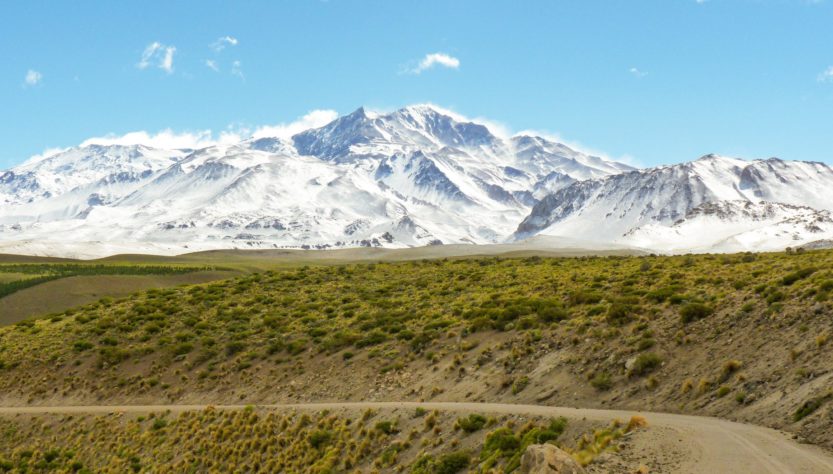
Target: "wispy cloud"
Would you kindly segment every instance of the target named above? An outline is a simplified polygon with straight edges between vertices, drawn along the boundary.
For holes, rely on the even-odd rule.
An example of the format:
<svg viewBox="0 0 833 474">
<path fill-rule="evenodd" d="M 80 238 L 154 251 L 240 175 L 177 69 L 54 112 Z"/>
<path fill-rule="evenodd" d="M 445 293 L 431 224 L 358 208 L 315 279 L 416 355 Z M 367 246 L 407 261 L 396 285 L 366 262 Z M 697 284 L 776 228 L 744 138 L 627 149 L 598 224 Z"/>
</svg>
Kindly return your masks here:
<svg viewBox="0 0 833 474">
<path fill-rule="evenodd" d="M 641 70 L 635 67 L 631 67 L 629 70 L 630 74 L 634 76 L 634 77 L 641 78 L 645 77 L 648 73 Z"/>
<path fill-rule="evenodd" d="M 228 35 L 219 38 L 208 46 L 213 52 L 212 59 L 205 59 L 204 64 L 210 69 L 216 72 L 220 72 L 221 68 L 221 62 L 225 65 L 225 61 L 221 61 L 221 54 L 220 53 L 228 47 L 238 46 L 239 40 L 235 37 Z M 245 82 L 245 76 L 242 69 L 242 64 L 240 60 L 235 60 L 231 63 L 230 74 L 238 77 Z"/>
<path fill-rule="evenodd" d="M 229 46 L 234 46 L 238 45 L 238 39 L 234 37 L 228 35 L 219 38 L 209 46 L 216 52 L 219 52 Z"/>
<path fill-rule="evenodd" d="M 460 65 L 460 60 L 457 58 L 441 52 L 437 52 L 435 53 L 430 53 L 420 60 L 418 64 L 414 67 L 408 68 L 404 71 L 413 74 L 419 74 L 427 70 L 438 66 L 453 69 L 458 69 Z"/>
<path fill-rule="evenodd" d="M 26 74 L 24 80 L 24 85 L 28 87 L 35 86 L 42 82 L 43 77 L 41 73 L 33 69 L 29 69 Z"/>
<path fill-rule="evenodd" d="M 833 81 L 833 66 L 829 66 L 826 70 L 819 74 L 818 78 L 817 78 L 819 82 L 829 82 Z"/>
<path fill-rule="evenodd" d="M 173 63 L 174 55 L 177 47 L 165 45 L 156 41 L 147 46 L 143 52 L 140 60 L 137 66 L 140 69 L 145 69 L 153 65 L 155 65 L 170 75 L 173 71 Z"/>
</svg>

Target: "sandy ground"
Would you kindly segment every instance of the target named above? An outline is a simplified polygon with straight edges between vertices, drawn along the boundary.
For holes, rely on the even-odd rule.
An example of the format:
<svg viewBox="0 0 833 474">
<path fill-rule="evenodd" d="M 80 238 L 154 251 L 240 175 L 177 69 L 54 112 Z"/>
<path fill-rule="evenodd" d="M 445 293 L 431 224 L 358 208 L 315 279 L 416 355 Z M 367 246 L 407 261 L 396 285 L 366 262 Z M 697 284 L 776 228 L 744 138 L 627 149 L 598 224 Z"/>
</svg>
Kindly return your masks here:
<svg viewBox="0 0 833 474">
<path fill-rule="evenodd" d="M 276 405 L 258 405 L 263 408 L 304 410 L 343 409 L 384 409 L 401 408 L 412 409 L 419 407 L 443 411 L 544 416 L 563 416 L 568 418 L 607 422 L 613 419 L 626 420 L 636 414 L 647 419 L 650 429 L 637 432 L 631 439 L 627 456 L 640 459 L 653 472 L 669 472 L 691 474 L 742 473 L 833 473 L 833 455 L 813 446 L 799 444 L 783 433 L 772 429 L 713 418 L 638 411 L 588 409 L 511 404 L 436 402 L 346 402 Z M 60 413 L 65 414 L 90 413 L 181 411 L 205 409 L 208 405 L 142 405 L 108 406 L 19 407 L 0 407 L 0 415 Z M 217 405 L 217 409 L 243 409 L 244 405 Z"/>
</svg>

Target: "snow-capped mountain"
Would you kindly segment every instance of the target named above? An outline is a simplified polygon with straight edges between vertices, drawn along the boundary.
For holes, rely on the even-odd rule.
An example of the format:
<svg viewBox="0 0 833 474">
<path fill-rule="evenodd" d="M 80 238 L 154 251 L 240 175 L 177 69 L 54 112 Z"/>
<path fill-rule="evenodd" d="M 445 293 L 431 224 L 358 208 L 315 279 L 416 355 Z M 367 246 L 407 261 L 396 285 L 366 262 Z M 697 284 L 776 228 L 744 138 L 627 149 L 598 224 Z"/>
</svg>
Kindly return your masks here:
<svg viewBox="0 0 833 474">
<path fill-rule="evenodd" d="M 504 241 L 541 197 L 583 179 L 627 171 L 633 168 L 587 155 L 541 137 L 523 136 L 501 138 L 486 126 L 463 119 L 432 106 L 418 105 L 385 114 L 372 114 L 361 108 L 318 129 L 307 130 L 287 139 L 268 137 L 194 150 L 162 150 L 141 146 L 90 146 L 74 148 L 23 164 L 0 175 L 0 242 L 32 242 L 37 249 L 48 248 L 43 242 L 105 242 L 122 248 L 170 253 L 197 249 L 226 248 L 380 246 L 397 247 L 446 243 L 492 243 Z"/>
<path fill-rule="evenodd" d="M 156 172 L 169 167 L 187 154 L 188 150 L 159 150 L 140 145 L 128 146 L 115 145 L 111 146 L 91 145 L 83 148 L 74 148 L 29 161 L 13 169 L 0 173 L 0 201 L 5 205 L 14 205 L 37 201 L 62 195 L 72 190 L 88 186 L 104 190 L 123 184 L 127 185 L 146 179 Z"/>
<path fill-rule="evenodd" d="M 656 251 L 720 251 L 777 249 L 833 240 L 833 169 L 821 163 L 783 161 L 776 158 L 752 161 L 709 155 L 692 162 L 641 170 L 583 153 L 555 141 L 530 134 L 503 137 L 488 127 L 430 105 L 416 105 L 380 115 L 361 108 L 326 125 L 287 137 L 261 137 L 193 150 L 164 150 L 145 146 L 93 145 L 73 148 L 35 159 L 0 174 L 0 251 L 71 256 L 99 256 L 119 252 L 174 253 L 217 248 L 324 248 L 362 246 L 401 247 L 459 243 L 482 244 L 508 242 L 536 236 L 531 242 L 579 242 L 590 248 L 636 247 Z"/>
<path fill-rule="evenodd" d="M 618 174 L 601 178 L 576 182 L 541 199 L 516 230 L 515 239 L 521 239 L 537 234 L 589 239 L 667 251 L 706 250 L 774 249 L 807 242 L 833 235 L 829 211 L 833 210 L 833 169 L 823 163 L 786 161 L 775 158 L 751 161 L 708 155 L 692 162 Z"/>
</svg>

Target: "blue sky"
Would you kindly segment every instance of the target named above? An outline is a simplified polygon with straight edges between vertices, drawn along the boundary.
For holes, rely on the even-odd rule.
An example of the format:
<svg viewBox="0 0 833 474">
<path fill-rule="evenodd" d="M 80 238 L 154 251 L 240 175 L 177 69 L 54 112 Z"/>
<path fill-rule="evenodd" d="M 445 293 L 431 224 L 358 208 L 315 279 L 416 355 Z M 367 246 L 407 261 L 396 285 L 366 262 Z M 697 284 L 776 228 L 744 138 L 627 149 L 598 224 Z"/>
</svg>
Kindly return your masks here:
<svg viewBox="0 0 833 474">
<path fill-rule="evenodd" d="M 263 126 L 289 123 L 313 110 L 334 110 L 343 114 L 363 105 L 376 109 L 391 109 L 413 103 L 432 102 L 470 117 L 486 117 L 514 131 L 529 129 L 545 131 L 613 158 L 626 158 L 644 166 L 690 160 L 707 153 L 833 162 L 833 0 L 476 1 L 472 0 L 412 1 L 284 1 L 0 2 L 3 38 L 0 42 L 0 169 L 11 166 L 47 149 L 80 144 L 89 138 L 145 131 L 152 135 L 169 128 L 171 140 L 220 138 L 220 133 L 244 134 Z"/>
</svg>

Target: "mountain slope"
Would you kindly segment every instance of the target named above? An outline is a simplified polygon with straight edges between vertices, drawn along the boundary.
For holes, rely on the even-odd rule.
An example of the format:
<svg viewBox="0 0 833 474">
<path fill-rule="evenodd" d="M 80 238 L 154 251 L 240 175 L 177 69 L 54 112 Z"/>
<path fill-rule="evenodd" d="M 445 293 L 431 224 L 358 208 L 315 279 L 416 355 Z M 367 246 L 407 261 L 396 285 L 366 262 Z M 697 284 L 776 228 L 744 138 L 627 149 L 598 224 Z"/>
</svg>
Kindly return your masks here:
<svg viewBox="0 0 833 474">
<path fill-rule="evenodd" d="M 55 238 L 65 242 L 105 241 L 139 249 L 158 248 L 162 253 L 215 248 L 331 247 L 368 246 L 400 247 L 444 243 L 493 243 L 505 240 L 538 199 L 577 180 L 630 170 L 628 166 L 592 157 L 539 137 L 500 138 L 484 126 L 429 105 L 416 105 L 386 114 L 371 114 L 361 108 L 318 129 L 303 131 L 288 140 L 268 137 L 196 150 L 157 150 L 141 146 L 91 146 L 72 149 L 21 166 L 0 175 L 0 197 L 6 203 L 0 210 L 0 241 L 37 241 L 39 250 Z"/>
<path fill-rule="evenodd" d="M 827 197 L 833 184 L 833 169 L 821 163 L 784 161 L 775 158 L 751 161 L 709 155 L 693 162 L 623 173 L 602 178 L 577 182 L 544 197 L 521 223 L 515 233 L 516 239 L 542 234 L 637 245 L 660 250 L 705 249 L 719 242 L 711 238 L 717 234 L 704 234 L 694 222 L 716 221 L 740 232 L 765 227 L 800 215 L 810 219 L 826 219 L 827 214 L 817 212 L 833 209 L 833 199 Z M 752 248 L 782 248 L 785 239 L 759 239 L 758 243 L 746 242 Z M 818 235 L 799 227 L 791 235 L 791 239 L 801 243 L 811 238 L 817 241 Z M 714 214 L 707 218 L 695 210 L 704 205 L 723 207 L 726 212 Z M 763 206 L 758 216 L 738 202 Z M 739 238 L 735 251 L 745 247 L 740 243 L 748 240 Z M 789 206 L 807 206 L 800 211 Z M 719 234 L 728 239 L 730 234 Z M 768 203 L 779 203 L 775 207 Z"/>
<path fill-rule="evenodd" d="M 670 226 L 651 224 L 633 229 L 623 237 L 633 245 L 648 248 L 656 247 L 675 252 L 686 251 L 713 251 L 730 252 L 757 249 L 781 249 L 827 238 L 833 237 L 833 216 L 830 211 L 819 211 L 809 207 L 761 201 L 718 201 L 705 203 L 692 209 L 684 217 Z"/>
</svg>

